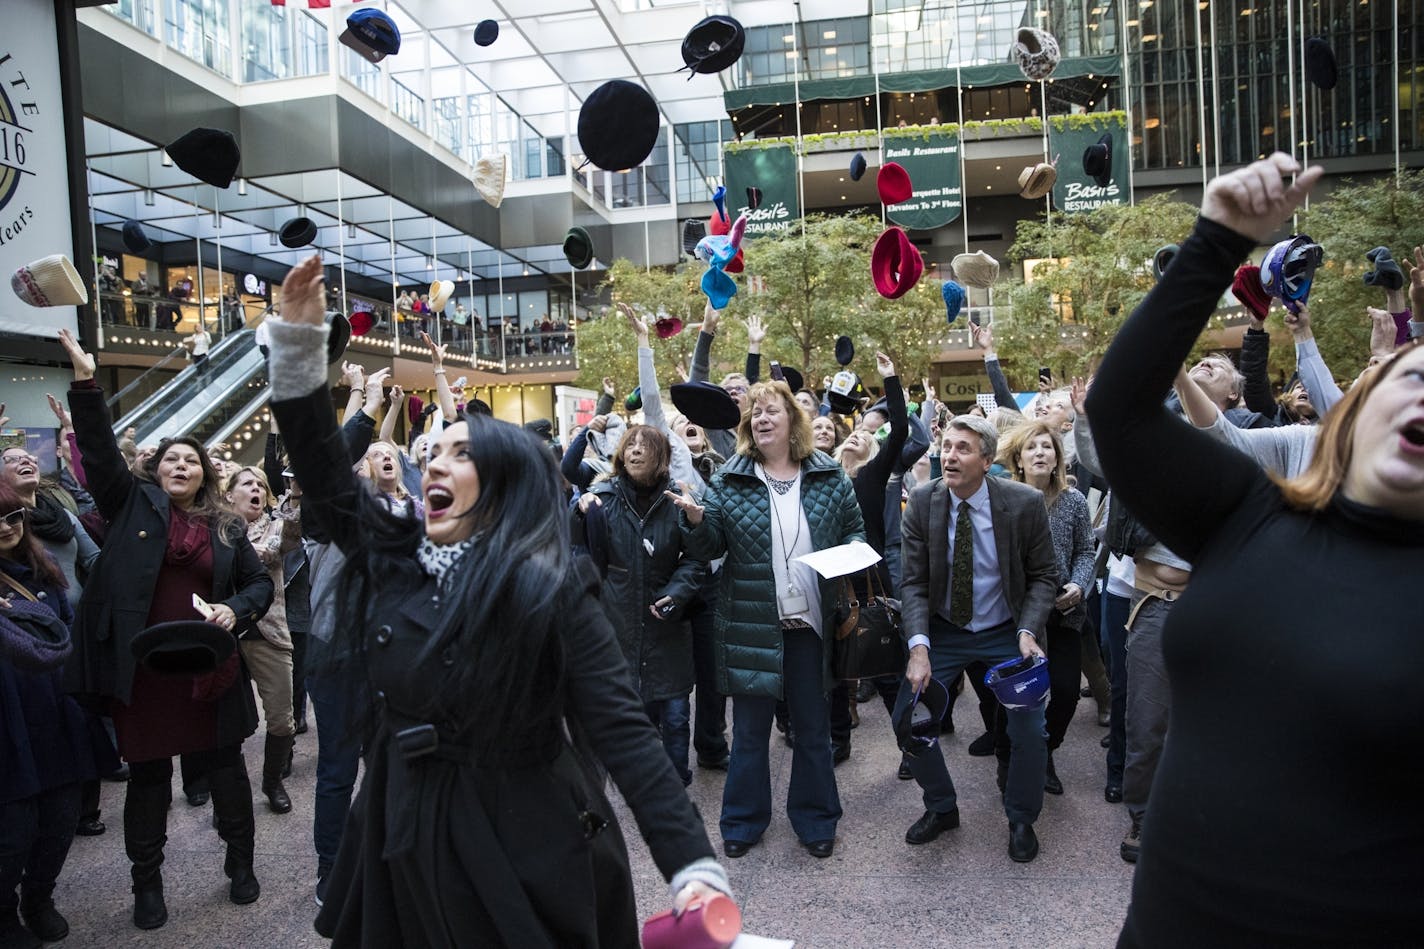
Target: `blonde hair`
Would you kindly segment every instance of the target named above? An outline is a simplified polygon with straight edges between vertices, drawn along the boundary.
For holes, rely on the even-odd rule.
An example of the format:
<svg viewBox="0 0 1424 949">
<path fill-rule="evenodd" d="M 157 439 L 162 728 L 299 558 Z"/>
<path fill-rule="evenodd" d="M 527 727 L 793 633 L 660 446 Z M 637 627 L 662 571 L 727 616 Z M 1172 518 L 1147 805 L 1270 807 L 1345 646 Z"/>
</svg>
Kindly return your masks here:
<svg viewBox="0 0 1424 949">
<path fill-rule="evenodd" d="M 793 394 L 785 381 L 759 381 L 750 387 L 747 394 L 748 410 L 743 413 L 736 431 L 736 453 L 760 462 L 764 461 L 751 433 L 752 408 L 757 402 L 774 398 L 779 399 L 788 415 L 789 423 L 789 460 L 799 463 L 812 454 L 814 450 L 810 419 L 795 401 Z"/>
<path fill-rule="evenodd" d="M 405 487 L 403 479 L 400 474 L 400 453 L 398 448 L 388 441 L 376 441 L 369 446 L 362 459 L 362 464 L 367 465 L 367 476 L 373 488 L 380 490 L 375 475 L 374 467 L 370 462 L 371 455 L 377 451 L 389 453 L 396 465 L 397 469 L 396 485 L 393 494 L 396 499 L 403 500 L 410 498 L 410 493 Z"/>
<path fill-rule="evenodd" d="M 832 453 L 835 460 L 842 465 L 848 477 L 854 478 L 862 468 L 878 455 L 881 446 L 878 440 L 872 435 L 865 433 L 869 440 L 869 448 L 864 458 L 846 457 L 846 450 L 849 443 L 849 437 L 836 446 Z"/>
<path fill-rule="evenodd" d="M 1369 396 L 1388 376 L 1402 355 L 1418 347 L 1420 342 L 1416 338 L 1403 345 L 1373 372 L 1355 382 L 1342 399 L 1325 416 L 1320 425 L 1314 453 L 1305 471 L 1293 478 L 1286 479 L 1268 471 L 1268 475 L 1280 489 L 1286 503 L 1297 510 L 1311 512 L 1325 509 L 1342 484 L 1353 457 L 1355 426 Z"/>
<path fill-rule="evenodd" d="M 1068 486 L 1064 449 L 1061 436 L 1045 422 L 1038 420 L 1031 420 L 1014 428 L 1004 436 L 998 450 L 997 461 L 1010 471 L 1013 480 L 1027 484 L 1025 473 L 1020 462 L 1021 456 L 1030 443 L 1039 436 L 1046 435 L 1050 437 L 1055 453 L 1055 466 L 1044 492 L 1046 506 L 1051 508 L 1059 496 Z"/>
<path fill-rule="evenodd" d="M 240 477 L 245 473 L 251 473 L 256 481 L 261 485 L 265 493 L 268 506 L 274 502 L 274 494 L 265 473 L 259 468 L 254 466 L 242 466 L 228 473 L 223 482 L 223 489 L 224 495 L 230 494 L 235 487 Z"/>
</svg>

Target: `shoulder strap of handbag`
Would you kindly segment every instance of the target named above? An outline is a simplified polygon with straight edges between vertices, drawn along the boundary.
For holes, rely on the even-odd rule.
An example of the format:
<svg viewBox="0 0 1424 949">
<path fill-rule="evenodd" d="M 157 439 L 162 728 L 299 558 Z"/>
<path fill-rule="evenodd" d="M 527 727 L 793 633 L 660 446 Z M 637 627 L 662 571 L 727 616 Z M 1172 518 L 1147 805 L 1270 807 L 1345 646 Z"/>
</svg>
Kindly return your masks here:
<svg viewBox="0 0 1424 949">
<path fill-rule="evenodd" d="M 17 592 L 26 599 L 32 602 L 38 602 L 37 597 L 15 579 L 2 571 L 0 571 L 0 580 Z"/>
</svg>

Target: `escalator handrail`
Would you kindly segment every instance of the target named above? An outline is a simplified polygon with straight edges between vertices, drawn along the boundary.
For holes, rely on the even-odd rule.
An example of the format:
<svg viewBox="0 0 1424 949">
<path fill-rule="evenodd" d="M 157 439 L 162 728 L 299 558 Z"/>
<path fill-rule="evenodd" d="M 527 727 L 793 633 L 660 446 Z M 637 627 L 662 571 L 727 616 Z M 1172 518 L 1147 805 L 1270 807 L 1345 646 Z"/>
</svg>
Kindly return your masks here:
<svg viewBox="0 0 1424 949">
<path fill-rule="evenodd" d="M 169 362 L 179 355 L 187 352 L 186 347 L 180 345 L 171 351 L 128 384 L 119 390 L 107 400 L 106 404 L 112 413 L 123 398 L 139 386 L 153 373 L 167 366 Z"/>
<path fill-rule="evenodd" d="M 114 424 L 115 433 L 120 433 L 141 419 L 152 409 L 167 398 L 171 391 L 171 387 L 189 382 L 196 378 L 196 368 L 190 365 L 178 373 L 174 378 L 151 394 Z M 252 341 L 255 335 L 254 331 L 245 329 L 236 333 L 230 333 L 210 349 L 208 356 L 210 363 L 215 363 L 231 349 L 240 345 L 240 340 Z"/>
<path fill-rule="evenodd" d="M 175 423 L 174 417 L 184 413 L 192 407 L 193 400 L 183 399 L 179 404 L 163 414 L 156 425 L 149 427 L 150 436 L 168 426 L 176 426 L 161 437 L 174 437 L 191 434 L 202 426 L 205 420 L 218 410 L 265 368 L 265 361 L 254 346 L 238 355 L 227 365 L 216 372 L 218 376 L 227 375 L 231 369 L 239 369 L 220 387 L 213 385 L 218 379 L 210 378 L 203 381 L 202 391 L 205 398 L 199 412 L 181 423 Z"/>
</svg>

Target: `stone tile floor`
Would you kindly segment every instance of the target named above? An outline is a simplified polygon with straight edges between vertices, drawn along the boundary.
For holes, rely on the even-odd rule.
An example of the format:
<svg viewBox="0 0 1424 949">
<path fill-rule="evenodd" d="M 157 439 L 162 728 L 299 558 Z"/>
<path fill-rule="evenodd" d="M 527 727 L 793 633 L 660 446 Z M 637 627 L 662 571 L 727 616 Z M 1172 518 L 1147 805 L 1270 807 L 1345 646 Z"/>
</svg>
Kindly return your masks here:
<svg viewBox="0 0 1424 949">
<path fill-rule="evenodd" d="M 1043 850 L 1033 863 L 1017 865 L 1007 857 L 1007 826 L 996 792 L 993 758 L 969 758 L 964 748 L 981 731 L 974 703 L 959 701 L 955 711 L 956 732 L 941 741 L 958 790 L 962 827 L 923 847 L 906 846 L 903 831 L 923 813 L 917 786 L 895 778 L 899 758 L 882 705 L 861 705 L 862 723 L 853 733 L 853 755 L 836 772 L 844 812 L 833 857 L 816 861 L 798 845 L 784 815 L 791 751 L 773 740 L 773 798 L 780 806 L 763 841 L 739 861 L 726 861 L 748 932 L 797 940 L 797 948 L 952 946 L 977 947 L 1051 946 L 1056 948 L 1112 946 L 1130 894 L 1131 869 L 1116 853 L 1128 819 L 1123 808 L 1102 799 L 1104 750 L 1092 700 L 1084 700 L 1055 761 L 1067 793 L 1047 797 L 1037 830 Z M 313 932 L 315 864 L 310 835 L 317 733 L 298 737 L 293 777 L 287 783 L 295 807 L 289 815 L 272 815 L 257 790 L 261 765 L 261 740 L 244 745 L 257 799 L 257 873 L 263 889 L 261 900 L 243 908 L 227 902 L 221 842 L 210 826 L 211 807 L 189 808 L 176 779 L 163 876 L 170 921 L 158 931 L 142 932 L 132 927 L 128 867 L 122 844 L 122 784 L 103 784 L 105 836 L 76 839 L 55 898 L 72 925 L 67 947 L 132 946 L 219 949 L 269 949 L 328 945 Z M 666 888 L 621 801 L 617 804 L 629 843 L 640 912 L 644 917 L 667 906 Z M 717 824 L 723 774 L 696 769 L 690 792 L 708 823 L 709 835 L 720 852 Z"/>
</svg>

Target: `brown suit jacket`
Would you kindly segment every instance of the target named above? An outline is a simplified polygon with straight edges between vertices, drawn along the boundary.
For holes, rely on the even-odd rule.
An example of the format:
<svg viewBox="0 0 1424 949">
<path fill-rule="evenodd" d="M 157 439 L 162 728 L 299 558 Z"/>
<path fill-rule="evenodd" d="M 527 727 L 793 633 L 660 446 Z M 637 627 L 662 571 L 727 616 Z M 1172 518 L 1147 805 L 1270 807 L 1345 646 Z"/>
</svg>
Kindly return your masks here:
<svg viewBox="0 0 1424 949">
<path fill-rule="evenodd" d="M 1035 489 L 1009 480 L 991 477 L 987 478 L 999 567 L 1006 599 L 1018 628 L 1032 631 L 1043 646 L 1046 642 L 1046 625 L 1057 594 L 1058 571 L 1043 495 Z M 929 620 L 946 600 L 949 573 L 948 522 L 953 497 L 941 478 L 913 490 L 902 521 L 902 634 L 907 641 L 914 635 L 929 635 Z"/>
</svg>

